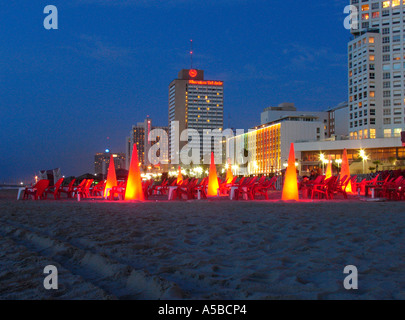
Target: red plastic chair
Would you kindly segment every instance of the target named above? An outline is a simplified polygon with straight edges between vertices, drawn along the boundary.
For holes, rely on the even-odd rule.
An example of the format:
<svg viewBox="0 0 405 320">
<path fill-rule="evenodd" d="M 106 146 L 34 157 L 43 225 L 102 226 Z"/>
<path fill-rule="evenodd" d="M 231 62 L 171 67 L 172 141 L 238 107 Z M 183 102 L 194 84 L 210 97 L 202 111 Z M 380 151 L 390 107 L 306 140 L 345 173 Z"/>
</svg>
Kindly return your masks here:
<svg viewBox="0 0 405 320">
<path fill-rule="evenodd" d="M 249 179 L 244 180 L 242 184 L 241 183 L 236 191 L 235 189 L 235 199 L 238 200 L 239 200 L 239 196 L 245 194 L 247 195 L 248 199 L 253 200 L 254 200 L 254 198 L 252 193 L 256 180 L 257 182 L 258 177 L 254 177 Z"/>
<path fill-rule="evenodd" d="M 77 196 L 78 192 L 81 191 L 83 192 L 85 186 L 87 182 L 87 179 L 83 179 L 80 184 L 76 187 L 73 187 L 71 195 L 71 197 L 73 197 Z"/>
<path fill-rule="evenodd" d="M 200 194 L 200 198 L 207 199 L 207 188 L 209 180 L 208 178 L 205 178 L 202 180 L 193 187 L 190 192 L 191 192 L 193 199 L 198 198 L 198 194 Z"/>
<path fill-rule="evenodd" d="M 44 197 L 43 195 L 45 191 L 48 187 L 50 182 L 48 181 L 50 180 L 40 180 L 32 187 L 31 188 L 27 187 L 24 192 L 24 197 L 22 198 L 26 199 L 31 195 L 33 200 L 43 199 Z"/>
<path fill-rule="evenodd" d="M 256 194 L 260 194 L 260 195 L 265 197 L 266 200 L 268 200 L 268 192 L 272 190 L 276 190 L 275 184 L 277 180 L 277 178 L 276 176 L 267 181 L 265 181 L 254 186 L 252 193 L 254 199 L 256 196 Z"/>
<path fill-rule="evenodd" d="M 316 194 L 318 195 L 318 199 L 321 199 L 321 196 L 324 196 L 327 200 L 332 199 L 333 199 L 333 193 L 335 192 L 336 188 L 336 183 L 338 179 L 336 176 L 332 176 L 331 178 L 327 179 L 321 184 L 314 185 L 312 191 L 311 199 L 315 199 L 314 198 Z"/>
<path fill-rule="evenodd" d="M 59 194 L 63 193 L 67 194 L 67 198 L 71 198 L 74 191 L 74 184 L 76 180 L 77 179 L 73 179 L 69 184 L 67 187 L 61 187 L 59 190 Z"/>
<path fill-rule="evenodd" d="M 106 185 L 106 181 L 102 181 L 100 182 L 92 188 L 91 192 L 91 196 L 96 197 L 103 197 L 104 193 L 105 185 Z"/>
<path fill-rule="evenodd" d="M 53 194 L 55 200 L 60 200 L 60 192 L 61 186 L 64 180 L 64 178 L 60 178 L 56 183 L 55 186 L 49 187 L 45 190 L 44 194 L 44 198 L 47 199 L 47 195 L 49 194 Z"/>
</svg>

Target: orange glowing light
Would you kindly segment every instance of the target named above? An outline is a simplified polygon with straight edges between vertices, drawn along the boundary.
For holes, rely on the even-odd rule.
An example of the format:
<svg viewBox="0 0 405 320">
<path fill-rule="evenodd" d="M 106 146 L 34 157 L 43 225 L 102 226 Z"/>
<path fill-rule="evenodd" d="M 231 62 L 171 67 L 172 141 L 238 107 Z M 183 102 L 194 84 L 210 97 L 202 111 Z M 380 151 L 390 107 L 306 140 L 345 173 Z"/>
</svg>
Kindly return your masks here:
<svg viewBox="0 0 405 320">
<path fill-rule="evenodd" d="M 221 81 L 203 81 L 189 80 L 189 84 L 196 85 L 207 85 L 218 86 L 222 86 L 223 84 L 223 82 Z"/>
<path fill-rule="evenodd" d="M 107 189 L 110 189 L 116 186 L 117 186 L 117 181 L 115 167 L 113 154 L 110 157 L 109 170 L 108 168 L 107 180 L 104 191 L 104 197 L 108 196 L 107 195 Z"/>
<path fill-rule="evenodd" d="M 285 176 L 284 185 L 282 195 L 282 199 L 283 201 L 294 200 L 299 201 L 298 186 L 297 177 L 295 156 L 294 145 L 295 144 L 291 143 L 288 165 Z"/>
<path fill-rule="evenodd" d="M 345 149 L 343 150 L 342 161 L 340 177 L 341 179 L 345 177 L 345 176 L 350 177 L 350 169 L 347 154 L 347 150 Z M 346 192 L 348 193 L 352 193 L 352 186 L 350 181 L 348 185 L 347 184 Z"/>
<path fill-rule="evenodd" d="M 179 165 L 178 170 L 177 185 L 181 184 L 183 181 L 183 179 L 181 171 L 181 167 Z"/>
<path fill-rule="evenodd" d="M 325 179 L 327 179 L 331 178 L 333 174 L 332 173 L 332 164 L 331 157 L 329 154 L 328 164 L 325 176 Z"/>
<path fill-rule="evenodd" d="M 189 71 L 189 73 L 190 77 L 195 78 L 196 77 L 198 73 L 197 70 L 193 69 Z"/>
<path fill-rule="evenodd" d="M 144 201 L 144 195 L 142 187 L 141 177 L 139 165 L 137 146 L 134 144 L 131 161 L 127 184 L 125 194 L 125 201 L 135 200 Z"/>
<path fill-rule="evenodd" d="M 217 196 L 217 194 L 219 186 L 214 157 L 214 153 L 212 151 L 211 156 L 211 161 L 209 174 L 208 191 L 208 197 L 212 197 Z"/>
<path fill-rule="evenodd" d="M 233 180 L 233 175 L 231 165 L 231 161 L 232 160 L 228 159 L 227 171 L 226 176 L 226 181 L 228 184 L 232 182 Z"/>
</svg>

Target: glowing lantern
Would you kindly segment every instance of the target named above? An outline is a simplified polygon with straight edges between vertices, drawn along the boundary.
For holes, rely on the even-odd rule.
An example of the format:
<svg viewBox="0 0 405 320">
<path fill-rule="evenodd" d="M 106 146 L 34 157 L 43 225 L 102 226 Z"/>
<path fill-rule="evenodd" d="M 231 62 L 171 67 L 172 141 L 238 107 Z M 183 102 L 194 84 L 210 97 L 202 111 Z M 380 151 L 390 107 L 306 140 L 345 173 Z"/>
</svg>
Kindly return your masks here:
<svg viewBox="0 0 405 320">
<path fill-rule="evenodd" d="M 179 165 L 178 170 L 177 185 L 181 184 L 183 181 L 183 179 L 181 171 L 181 167 Z"/>
<path fill-rule="evenodd" d="M 233 180 L 233 176 L 231 164 L 231 160 L 229 158 L 228 161 L 226 177 L 226 181 L 228 184 L 232 182 Z"/>
<path fill-rule="evenodd" d="M 285 176 L 284 185 L 282 195 L 282 200 L 286 201 L 290 200 L 294 200 L 299 201 L 298 186 L 295 156 L 294 145 L 295 144 L 291 143 L 288 165 Z"/>
<path fill-rule="evenodd" d="M 214 155 L 213 151 L 211 154 L 211 161 L 209 174 L 208 191 L 208 197 L 212 197 L 217 196 L 217 193 L 219 186 L 216 169 Z"/>
<path fill-rule="evenodd" d="M 347 155 L 347 151 L 345 148 L 343 151 L 342 160 L 342 164 L 341 168 L 340 179 L 344 178 L 345 176 L 350 177 L 350 169 Z M 351 180 L 347 186 L 346 191 L 348 193 L 352 193 L 352 189 Z"/>
<path fill-rule="evenodd" d="M 138 155 L 137 148 L 136 144 L 134 144 L 128 177 L 128 179 L 125 194 L 125 201 L 131 200 L 135 200 L 144 201 L 144 195 L 142 187 L 141 177 L 139 165 Z"/>
<path fill-rule="evenodd" d="M 110 189 L 116 186 L 117 186 L 117 181 L 115 167 L 113 155 L 111 155 L 110 157 L 109 170 L 108 168 L 107 180 L 104 191 L 104 197 L 108 196 L 107 195 L 107 189 Z"/>
<path fill-rule="evenodd" d="M 327 169 L 325 176 L 325 179 L 327 179 L 331 178 L 333 174 L 332 173 L 332 164 L 331 157 L 329 154 L 329 157 Z"/>
</svg>

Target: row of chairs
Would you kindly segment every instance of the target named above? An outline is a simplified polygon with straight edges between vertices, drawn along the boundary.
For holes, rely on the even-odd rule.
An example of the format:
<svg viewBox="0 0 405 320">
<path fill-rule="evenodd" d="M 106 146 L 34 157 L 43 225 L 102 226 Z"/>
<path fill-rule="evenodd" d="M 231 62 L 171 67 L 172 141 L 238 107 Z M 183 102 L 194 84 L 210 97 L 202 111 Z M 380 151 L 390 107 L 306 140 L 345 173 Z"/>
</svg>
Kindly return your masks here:
<svg viewBox="0 0 405 320">
<path fill-rule="evenodd" d="M 368 195 L 370 189 L 374 189 L 375 197 L 380 197 L 385 198 L 391 200 L 405 200 L 405 179 L 403 176 L 393 177 L 388 176 L 382 181 L 375 180 L 366 186 L 367 190 L 365 193 Z"/>
<path fill-rule="evenodd" d="M 23 196 L 23 199 L 27 199 L 30 197 L 34 200 L 47 199 L 48 195 L 53 195 L 55 200 L 60 200 L 62 194 L 66 194 L 67 198 L 72 198 L 76 196 L 80 196 L 82 198 L 89 198 L 93 196 L 100 196 L 104 191 L 104 182 L 102 182 L 92 188 L 92 185 L 94 181 L 93 179 L 85 179 L 77 186 L 74 185 L 77 180 L 73 179 L 68 186 L 62 186 L 64 179 L 62 178 L 56 182 L 54 186 L 49 186 L 50 181 L 45 179 L 38 181 L 35 185 L 31 186 L 25 188 Z"/>
<path fill-rule="evenodd" d="M 337 176 L 333 176 L 327 179 L 323 176 L 318 176 L 313 182 L 309 181 L 305 185 L 309 190 L 311 195 L 311 199 L 319 198 L 317 199 L 325 198 L 328 200 L 333 199 L 338 194 L 342 194 L 346 200 L 348 197 L 348 186 L 351 185 L 352 190 L 357 190 L 357 176 L 352 177 L 347 175 L 341 178 Z"/>
<path fill-rule="evenodd" d="M 239 179 L 235 177 L 232 181 L 228 181 L 225 179 L 218 179 L 218 183 L 219 187 L 217 193 L 218 196 L 229 196 L 233 193 L 232 199 L 238 200 L 243 197 L 247 199 L 253 200 L 257 198 L 257 196 L 264 196 L 268 201 L 268 193 L 272 190 L 276 190 L 275 184 L 277 180 L 277 176 L 270 179 L 266 177 L 259 178 L 257 177 L 251 177 L 249 178 L 243 177 Z M 203 179 L 187 179 L 178 184 L 174 181 L 167 188 L 162 189 L 166 192 L 169 187 L 173 193 L 169 196 L 169 200 L 180 199 L 186 199 L 190 200 L 198 198 L 203 199 L 207 198 L 208 177 Z"/>
</svg>

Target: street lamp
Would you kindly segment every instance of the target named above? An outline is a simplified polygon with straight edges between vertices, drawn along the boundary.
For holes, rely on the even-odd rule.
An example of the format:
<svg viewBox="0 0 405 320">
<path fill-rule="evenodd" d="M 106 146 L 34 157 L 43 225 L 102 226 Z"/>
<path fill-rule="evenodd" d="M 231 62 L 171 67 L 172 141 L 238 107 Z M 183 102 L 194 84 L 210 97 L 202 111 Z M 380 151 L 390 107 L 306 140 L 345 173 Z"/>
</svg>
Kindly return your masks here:
<svg viewBox="0 0 405 320">
<path fill-rule="evenodd" d="M 363 174 L 365 174 L 365 162 L 369 159 L 367 155 L 365 154 L 365 150 L 360 150 L 359 154 L 362 159 L 363 165 Z"/>
<path fill-rule="evenodd" d="M 326 161 L 325 156 L 322 152 L 319 157 L 322 165 L 322 171 L 323 175 L 325 174 L 324 170 L 325 162 L 325 160 L 327 164 L 327 159 Z"/>
</svg>

